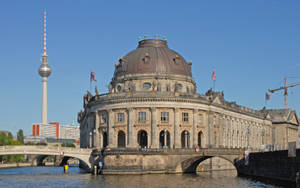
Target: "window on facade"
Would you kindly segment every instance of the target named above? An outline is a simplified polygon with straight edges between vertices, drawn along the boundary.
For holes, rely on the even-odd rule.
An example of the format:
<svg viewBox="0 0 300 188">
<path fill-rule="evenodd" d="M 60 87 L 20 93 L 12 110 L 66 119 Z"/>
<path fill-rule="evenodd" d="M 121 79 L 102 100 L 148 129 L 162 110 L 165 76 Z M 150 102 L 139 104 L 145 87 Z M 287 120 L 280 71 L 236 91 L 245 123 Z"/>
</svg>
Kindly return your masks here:
<svg viewBox="0 0 300 188">
<path fill-rule="evenodd" d="M 184 122 L 188 122 L 188 113 L 184 113 L 186 112 L 182 113 L 182 121 Z"/>
<path fill-rule="evenodd" d="M 147 90 L 151 88 L 151 83 L 147 82 L 143 84 L 143 89 Z"/>
<path fill-rule="evenodd" d="M 202 114 L 198 114 L 198 123 L 201 124 L 203 123 L 203 115 Z"/>
<path fill-rule="evenodd" d="M 117 121 L 119 122 L 123 122 L 124 120 L 124 113 L 118 113 L 117 116 Z"/>
<path fill-rule="evenodd" d="M 212 120 L 212 124 L 215 125 L 216 125 L 216 117 L 213 117 Z"/>
<path fill-rule="evenodd" d="M 101 115 L 101 123 L 106 123 L 107 121 L 107 115 L 105 113 Z"/>
<path fill-rule="evenodd" d="M 117 87 L 118 92 L 119 92 L 123 89 L 122 88 L 119 84 Z"/>
<path fill-rule="evenodd" d="M 138 121 L 146 121 L 146 112 L 139 112 L 138 115 Z"/>
<path fill-rule="evenodd" d="M 169 121 L 169 112 L 161 112 L 161 121 L 165 121 L 165 122 Z"/>
<path fill-rule="evenodd" d="M 161 91 L 161 84 L 159 82 L 157 86 L 157 91 Z"/>
<path fill-rule="evenodd" d="M 170 90 L 170 85 L 168 83 L 166 86 L 166 91 L 169 92 Z"/>
<path fill-rule="evenodd" d="M 176 91 L 181 91 L 182 89 L 182 84 L 176 84 L 175 87 L 176 87 Z"/>
</svg>

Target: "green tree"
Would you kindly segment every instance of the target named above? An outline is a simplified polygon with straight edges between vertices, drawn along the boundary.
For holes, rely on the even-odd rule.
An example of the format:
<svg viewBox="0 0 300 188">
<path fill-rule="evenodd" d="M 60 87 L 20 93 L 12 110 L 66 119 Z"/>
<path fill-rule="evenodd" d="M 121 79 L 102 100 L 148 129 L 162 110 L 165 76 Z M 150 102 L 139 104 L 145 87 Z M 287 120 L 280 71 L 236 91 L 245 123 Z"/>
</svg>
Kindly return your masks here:
<svg viewBox="0 0 300 188">
<path fill-rule="evenodd" d="M 7 136 L 5 133 L 1 133 L 0 136 L 0 144 L 1 146 L 8 145 L 22 145 L 22 143 L 17 140 L 14 140 L 12 134 L 10 133 L 9 132 Z M 24 155 L 3 155 L 5 156 L 1 156 L 0 161 L 11 162 L 20 162 L 24 160 Z"/>
<path fill-rule="evenodd" d="M 9 132 L 7 137 L 9 141 L 10 139 L 10 141 L 13 140 L 13 136 L 11 132 Z"/>
<path fill-rule="evenodd" d="M 20 128 L 17 134 L 17 139 L 20 143 L 24 144 L 24 136 L 22 128 L 21 130 Z"/>
<path fill-rule="evenodd" d="M 75 148 L 76 147 L 73 143 L 69 143 L 65 142 L 60 145 L 63 147 L 71 147 Z"/>
</svg>

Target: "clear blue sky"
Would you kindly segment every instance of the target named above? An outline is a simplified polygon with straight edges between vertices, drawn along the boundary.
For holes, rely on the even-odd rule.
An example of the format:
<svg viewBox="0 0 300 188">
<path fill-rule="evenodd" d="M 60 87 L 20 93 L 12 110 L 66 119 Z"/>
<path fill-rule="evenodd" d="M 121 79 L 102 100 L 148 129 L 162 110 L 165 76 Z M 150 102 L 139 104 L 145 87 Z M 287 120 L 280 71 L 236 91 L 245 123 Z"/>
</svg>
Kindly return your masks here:
<svg viewBox="0 0 300 188">
<path fill-rule="evenodd" d="M 224 92 L 226 100 L 255 109 L 261 109 L 264 105 L 265 93 L 268 88 L 276 88 L 282 86 L 284 76 L 288 77 L 289 84 L 300 80 L 300 1 L 260 0 L 243 1 L 237 0 L 177 1 L 173 0 L 167 1 L 91 1 L 77 0 L 45 1 L 28 1 L 2 0 L 0 6 L 0 129 L 12 131 L 14 135 L 17 129 L 22 128 L 27 136 L 31 133 L 31 123 L 41 122 L 41 108 L 42 86 L 41 79 L 37 71 L 41 62 L 40 57 L 42 52 L 43 8 L 47 8 L 48 32 L 48 41 L 47 45 L 50 65 L 53 71 L 48 80 L 48 121 L 58 121 L 64 124 L 71 124 L 73 119 L 77 119 L 77 113 L 82 107 L 82 97 L 89 88 L 89 71 L 96 72 L 97 85 L 101 93 L 107 92 L 107 85 L 112 77 L 114 69 L 114 63 L 121 56 L 136 48 L 139 36 L 147 35 L 151 37 L 156 34 L 167 37 L 170 48 L 178 52 L 188 61 L 193 60 L 192 72 L 200 93 L 205 93 L 212 85 L 211 75 L 214 68 L 217 78 L 216 89 Z M 300 86 L 289 89 L 289 106 L 300 113 Z M 271 99 L 267 104 L 267 108 L 284 108 L 283 91 L 271 95 Z"/>
</svg>

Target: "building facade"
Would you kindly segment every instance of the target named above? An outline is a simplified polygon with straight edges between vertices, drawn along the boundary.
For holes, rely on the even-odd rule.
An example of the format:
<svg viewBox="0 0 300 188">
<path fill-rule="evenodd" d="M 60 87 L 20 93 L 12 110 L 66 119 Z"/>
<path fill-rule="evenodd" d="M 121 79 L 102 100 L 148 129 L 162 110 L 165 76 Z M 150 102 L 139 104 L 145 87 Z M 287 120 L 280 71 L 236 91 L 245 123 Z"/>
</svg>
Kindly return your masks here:
<svg viewBox="0 0 300 188">
<path fill-rule="evenodd" d="M 296 112 L 289 109 L 289 120 L 282 116 L 283 120 L 280 125 L 275 118 L 279 115 L 270 110 L 255 110 L 238 105 L 234 102 L 225 101 L 223 93 L 210 90 L 203 95 L 196 93 L 196 85 L 191 73 L 192 62 L 188 62 L 178 53 L 168 48 L 167 41 L 156 39 L 149 39 L 140 41 L 137 48 L 119 59 L 119 63 L 115 63 L 115 72 L 109 87 L 109 93 L 101 94 L 92 95 L 89 91 L 84 97 L 84 110 L 78 113 L 78 121 L 80 125 L 80 132 L 81 148 L 92 147 L 101 148 L 105 147 L 114 148 L 191 148 L 199 147 L 228 148 L 248 148 L 259 149 L 263 146 L 282 147 L 286 148 L 289 142 L 297 139 L 296 135 L 299 123 Z M 285 139 L 282 139 L 283 134 L 280 133 L 286 130 Z"/>
<path fill-rule="evenodd" d="M 79 126 L 71 125 L 60 125 L 59 122 L 51 122 L 48 124 L 41 124 L 43 123 L 36 124 L 32 124 L 32 136 L 35 137 L 53 138 L 58 139 L 70 139 L 79 140 L 80 136 L 80 131 Z"/>
</svg>

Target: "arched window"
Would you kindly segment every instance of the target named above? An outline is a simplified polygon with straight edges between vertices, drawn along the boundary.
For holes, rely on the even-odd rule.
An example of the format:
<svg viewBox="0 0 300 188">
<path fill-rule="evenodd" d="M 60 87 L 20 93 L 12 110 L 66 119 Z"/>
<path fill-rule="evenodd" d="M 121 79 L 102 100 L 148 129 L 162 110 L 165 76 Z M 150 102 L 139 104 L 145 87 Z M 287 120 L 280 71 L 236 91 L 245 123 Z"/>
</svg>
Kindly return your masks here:
<svg viewBox="0 0 300 188">
<path fill-rule="evenodd" d="M 119 131 L 118 134 L 118 147 L 120 148 L 125 147 L 125 133 L 123 131 Z"/>
<path fill-rule="evenodd" d="M 203 134 L 201 130 L 199 133 L 198 131 L 198 145 L 201 149 L 202 147 L 203 142 L 202 144 Z"/>
<path fill-rule="evenodd" d="M 189 141 L 190 135 L 188 131 L 186 130 L 182 132 L 181 135 L 181 140 L 182 148 L 189 148 Z"/>
<path fill-rule="evenodd" d="M 159 135 L 160 147 L 163 148 L 170 148 L 170 135 L 169 130 L 168 132 L 165 128 L 165 130 L 162 130 Z"/>
<path fill-rule="evenodd" d="M 148 139 L 147 132 L 144 130 L 140 130 L 138 133 L 138 143 L 141 148 L 147 148 L 148 146 Z"/>
<path fill-rule="evenodd" d="M 106 147 L 108 144 L 107 136 L 107 132 L 103 132 L 103 147 Z"/>
</svg>

